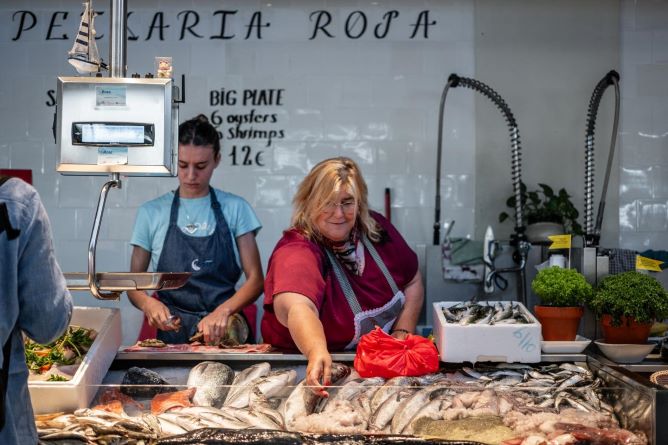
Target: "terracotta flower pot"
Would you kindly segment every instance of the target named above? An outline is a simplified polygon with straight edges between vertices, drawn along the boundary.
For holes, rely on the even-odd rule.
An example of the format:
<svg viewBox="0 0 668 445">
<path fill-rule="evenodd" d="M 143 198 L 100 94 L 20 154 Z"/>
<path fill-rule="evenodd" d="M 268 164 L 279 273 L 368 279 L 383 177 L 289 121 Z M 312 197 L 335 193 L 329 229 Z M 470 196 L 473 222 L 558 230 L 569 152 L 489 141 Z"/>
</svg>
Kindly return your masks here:
<svg viewBox="0 0 668 445">
<path fill-rule="evenodd" d="M 604 314 L 601 318 L 601 323 L 603 332 L 603 336 L 606 343 L 621 344 L 646 344 L 653 323 L 639 323 L 633 318 L 621 317 L 621 326 L 612 326 L 612 316 L 608 314 Z"/>
<path fill-rule="evenodd" d="M 542 327 L 542 335 L 544 341 L 573 341 L 576 337 L 580 321 L 584 311 L 582 307 L 577 306 L 573 307 L 559 307 L 536 305 L 534 308 L 535 315 L 540 322 Z"/>
</svg>

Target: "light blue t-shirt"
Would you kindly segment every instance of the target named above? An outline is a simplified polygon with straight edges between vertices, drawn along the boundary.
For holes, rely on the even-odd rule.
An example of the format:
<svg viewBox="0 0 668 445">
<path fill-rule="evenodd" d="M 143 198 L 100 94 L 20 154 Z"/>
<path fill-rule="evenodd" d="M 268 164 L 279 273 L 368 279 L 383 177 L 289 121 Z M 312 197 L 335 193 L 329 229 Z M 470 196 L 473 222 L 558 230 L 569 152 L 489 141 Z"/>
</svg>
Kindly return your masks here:
<svg viewBox="0 0 668 445">
<path fill-rule="evenodd" d="M 155 271 L 164 244 L 169 224 L 171 206 L 174 198 L 174 192 L 170 192 L 142 205 L 138 210 L 130 243 L 151 252 L 151 268 Z M 262 226 L 253 209 L 247 201 L 241 197 L 218 189 L 214 189 L 224 217 L 230 229 L 233 247 L 237 263 L 241 268 L 236 238 L 250 232 L 258 233 Z M 189 236 L 198 237 L 211 235 L 216 228 L 215 216 L 211 207 L 210 195 L 199 198 L 180 198 L 179 210 L 177 224 L 183 233 Z"/>
</svg>

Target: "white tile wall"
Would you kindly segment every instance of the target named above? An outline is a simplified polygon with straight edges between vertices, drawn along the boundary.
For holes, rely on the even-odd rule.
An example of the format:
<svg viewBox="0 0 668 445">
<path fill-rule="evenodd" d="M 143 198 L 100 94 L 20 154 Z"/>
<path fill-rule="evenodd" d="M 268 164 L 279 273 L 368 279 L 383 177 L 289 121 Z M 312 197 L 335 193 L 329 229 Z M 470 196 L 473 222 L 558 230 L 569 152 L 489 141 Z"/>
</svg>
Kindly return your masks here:
<svg viewBox="0 0 668 445">
<path fill-rule="evenodd" d="M 439 99 L 449 73 L 475 77 L 476 71 L 476 31 L 473 1 L 360 1 L 288 0 L 227 2 L 226 7 L 240 12 L 228 18 L 228 32 L 237 36 L 227 42 L 207 38 L 219 32 L 220 21 L 210 15 L 220 4 L 214 1 L 182 2 L 175 0 L 129 1 L 130 29 L 141 38 L 128 44 L 128 73 L 153 71 L 154 56 L 173 56 L 176 76 L 187 75 L 187 103 L 181 106 L 181 120 L 216 110 L 223 114 L 248 112 L 250 107 L 209 105 L 210 89 L 285 88 L 283 107 L 257 107 L 258 112 L 276 113 L 286 136 L 265 147 L 266 141 L 251 141 L 254 150 L 265 150 L 264 166 L 242 167 L 230 165 L 230 147 L 246 142 L 223 140 L 223 161 L 213 178 L 213 185 L 243 196 L 254 206 L 265 227 L 258 237 L 264 267 L 279 236 L 289 222 L 292 195 L 302 177 L 316 162 L 334 155 L 349 155 L 361 164 L 369 185 L 371 205 L 382 212 L 385 187 L 391 189 L 393 220 L 412 245 L 430 244 L 432 234 Z M 56 152 L 51 130 L 54 108 L 46 106 L 48 89 L 55 89 L 57 75 L 75 75 L 64 56 L 71 46 L 81 8 L 80 1 L 10 0 L 0 3 L 0 117 L 0 167 L 31 168 L 38 189 L 51 216 L 59 261 L 65 271 L 84 271 L 93 216 L 104 177 L 62 176 L 55 172 Z M 619 222 L 622 248 L 668 248 L 666 215 L 668 204 L 668 78 L 668 1 L 622 0 L 619 49 L 623 99 L 620 145 L 621 172 Z M 443 219 L 457 220 L 453 236 L 473 236 L 476 225 L 484 227 L 488 221 L 476 221 L 480 203 L 476 204 L 476 122 L 475 95 L 458 93 L 449 95 L 444 130 L 444 156 L 441 185 Z M 130 249 L 128 243 L 137 206 L 177 186 L 175 178 L 131 178 L 124 178 L 122 190 L 110 190 L 97 250 L 98 270 L 128 270 Z M 202 40 L 189 36 L 179 42 L 177 13 L 185 8 L 200 11 Z M 318 8 L 332 12 L 334 37 L 308 40 L 313 24 L 308 14 Z M 370 22 L 366 35 L 357 40 L 344 38 L 344 19 L 354 10 L 364 10 Z M 18 41 L 12 41 L 18 23 L 11 16 L 17 10 L 35 10 L 39 22 Z M 425 8 L 437 22 L 427 38 L 410 39 L 411 24 Z M 370 32 L 384 12 L 390 9 L 401 11 L 386 40 L 375 39 Z M 140 317 L 125 299 L 120 304 L 124 318 L 124 343 L 134 341 Z M 52 11 L 66 10 L 70 14 L 56 34 L 68 33 L 68 39 L 44 41 Z M 251 14 L 259 9 L 272 26 L 263 30 L 263 39 L 244 38 Z M 168 27 L 163 41 L 146 40 L 154 11 L 164 11 Z M 108 5 L 96 4 L 105 13 L 96 21 L 100 51 L 105 59 L 108 51 Z M 503 134 L 498 151 L 499 175 L 509 179 L 506 136 L 501 127 L 493 134 Z M 107 305 L 84 293 L 77 293 L 77 303 Z M 550 88 L 534 78 L 531 88 Z M 492 190 L 495 195 L 506 197 L 505 190 Z M 517 0 L 510 7 L 524 7 Z"/>
<path fill-rule="evenodd" d="M 638 0 L 625 0 L 621 2 L 622 9 L 621 34 L 622 43 L 620 51 L 623 101 L 620 146 L 622 154 L 620 192 L 620 246 L 641 251 L 647 249 L 668 249 L 668 104 L 668 1 Z"/>
</svg>

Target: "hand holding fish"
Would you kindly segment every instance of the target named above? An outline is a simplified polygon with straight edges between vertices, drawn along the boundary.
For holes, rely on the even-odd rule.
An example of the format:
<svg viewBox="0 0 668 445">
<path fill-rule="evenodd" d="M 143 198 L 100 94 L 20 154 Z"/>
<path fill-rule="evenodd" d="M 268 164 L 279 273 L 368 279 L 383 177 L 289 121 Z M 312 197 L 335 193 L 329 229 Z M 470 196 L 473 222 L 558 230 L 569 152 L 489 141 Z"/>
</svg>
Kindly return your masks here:
<svg viewBox="0 0 668 445">
<path fill-rule="evenodd" d="M 231 312 L 228 308 L 223 305 L 220 305 L 212 312 L 200 320 L 197 326 L 197 330 L 203 334 L 205 344 L 217 344 L 224 338 L 228 322 Z"/>
</svg>

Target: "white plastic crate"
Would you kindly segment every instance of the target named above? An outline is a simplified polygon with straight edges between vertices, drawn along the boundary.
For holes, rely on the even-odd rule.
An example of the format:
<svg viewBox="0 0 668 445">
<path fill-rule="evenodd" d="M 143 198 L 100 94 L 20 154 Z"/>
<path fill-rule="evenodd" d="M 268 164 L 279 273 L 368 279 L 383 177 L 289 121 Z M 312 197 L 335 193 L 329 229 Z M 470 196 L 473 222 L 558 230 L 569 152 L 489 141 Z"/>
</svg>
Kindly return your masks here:
<svg viewBox="0 0 668 445">
<path fill-rule="evenodd" d="M 498 324 L 494 325 L 480 324 L 461 325 L 447 322 L 441 308 L 448 308 L 461 302 L 433 302 L 433 326 L 436 343 L 442 361 L 455 363 L 491 361 L 496 362 L 512 362 L 533 363 L 541 361 L 541 326 L 537 319 L 520 303 L 513 301 L 513 305 L 519 305 L 526 317 L 533 322 L 529 324 Z M 488 301 L 491 306 L 498 301 Z M 506 304 L 511 302 L 500 302 Z"/>
<path fill-rule="evenodd" d="M 95 329 L 98 334 L 73 377 L 70 381 L 61 382 L 37 381 L 29 381 L 28 385 L 34 412 L 40 414 L 63 411 L 67 412 L 86 407 L 91 403 L 117 352 L 122 340 L 120 310 L 116 308 L 75 307 L 70 324 Z"/>
</svg>

